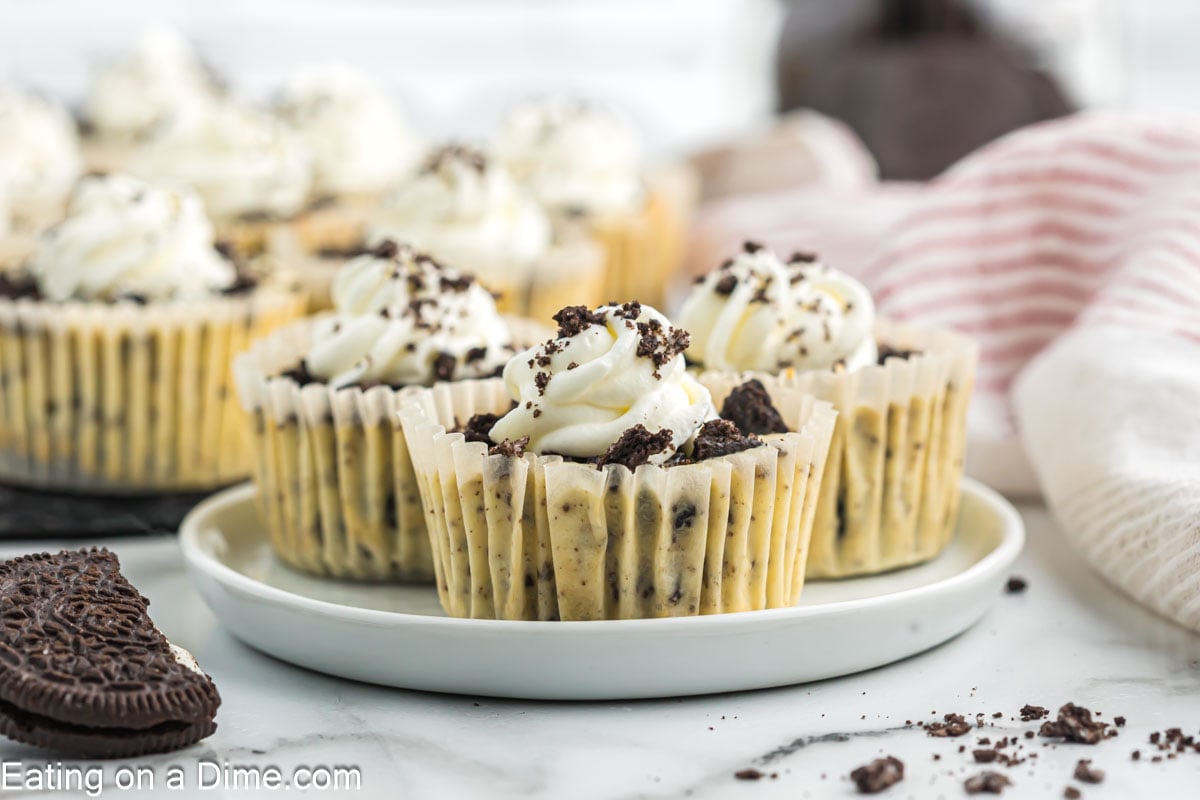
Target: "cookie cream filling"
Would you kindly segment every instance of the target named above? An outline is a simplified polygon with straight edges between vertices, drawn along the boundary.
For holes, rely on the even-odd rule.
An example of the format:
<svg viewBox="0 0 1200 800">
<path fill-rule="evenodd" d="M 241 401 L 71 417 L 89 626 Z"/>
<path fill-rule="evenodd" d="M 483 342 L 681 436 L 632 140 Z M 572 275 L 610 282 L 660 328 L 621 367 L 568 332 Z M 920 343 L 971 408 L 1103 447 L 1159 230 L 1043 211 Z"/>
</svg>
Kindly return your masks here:
<svg viewBox="0 0 1200 800">
<path fill-rule="evenodd" d="M 639 145 L 632 130 L 613 114 L 598 106 L 577 100 L 559 98 L 527 102 L 514 107 L 503 120 L 495 145 L 498 154 L 518 181 L 526 185 L 539 202 L 556 212 L 594 214 L 626 211 L 642 203 L 644 192 L 640 171 Z"/>
<path fill-rule="evenodd" d="M 56 302 L 70 299 L 111 301 L 129 297 L 144 300 L 197 299 L 231 287 L 237 278 L 234 266 L 214 249 L 214 232 L 199 198 L 191 190 L 159 188 L 122 174 L 84 179 L 71 200 L 67 219 L 45 232 L 28 268 L 44 298 Z"/>
<path fill-rule="evenodd" d="M 742 252 L 705 277 L 694 287 L 677 316 L 679 323 L 693 334 L 687 357 L 709 369 L 774 372 L 785 370 L 857 369 L 876 361 L 877 350 L 873 335 L 874 305 L 868 289 L 845 273 L 829 268 L 808 254 L 794 254 L 786 263 L 765 247 L 747 242 Z"/>
<path fill-rule="evenodd" d="M 490 277 L 510 283 L 512 270 L 527 270 L 551 247 L 551 228 L 547 216 L 534 200 L 516 185 L 504 168 L 480 151 L 452 145 L 433 152 L 416 176 L 387 197 L 368 228 L 369 239 L 390 238 L 406 241 L 455 268 L 474 273 L 487 283 Z"/>
<path fill-rule="evenodd" d="M 307 143 L 314 156 L 314 194 L 321 196 L 379 192 L 397 183 L 415 169 L 421 157 L 421 146 L 395 102 L 372 77 L 350 67 L 329 65 L 307 68 L 294 74 L 284 87 L 278 106 L 279 113 Z"/>
<path fill-rule="evenodd" d="M 60 202 L 67 196 L 82 170 L 82 160 L 74 124 L 65 110 L 34 95 L 9 87 L 0 86 L 0 191 L 7 199 L 10 218 L 21 218 L 26 205 L 36 214 L 45 204 Z"/>
<path fill-rule="evenodd" d="M 155 127 L 189 108 L 214 102 L 220 96 L 220 89 L 191 46 L 178 32 L 164 26 L 147 29 L 140 37 L 134 52 L 98 71 L 85 102 L 85 117 L 100 136 L 131 139 L 150 134 Z"/>
<path fill-rule="evenodd" d="M 398 246 L 388 241 L 371 253 L 351 260 L 336 274 L 332 286 L 333 314 L 318 321 L 304 363 L 305 370 L 336 388 L 354 384 L 431 385 L 437 381 L 488 377 L 497 373 L 511 355 L 510 334 L 489 293 L 471 277 L 440 265 L 430 257 L 407 246 Z"/>
<path fill-rule="evenodd" d="M 131 172 L 151 180 L 191 185 L 201 196 L 209 213 L 215 217 L 232 218 L 254 215 L 289 217 L 302 209 L 308 201 L 312 175 L 312 160 L 308 147 L 281 121 L 251 108 L 226 101 L 188 110 L 176 117 L 148 144 L 132 165 Z"/>
<path fill-rule="evenodd" d="M 687 373 L 683 353 L 688 343 L 688 332 L 671 326 L 661 312 L 638 303 L 603 306 L 593 312 L 583 307 L 566 308 L 554 317 L 560 326 L 557 338 L 515 355 L 502 374 L 507 389 L 517 405 L 491 427 L 490 436 L 496 442 L 528 439 L 528 450 L 580 458 L 601 457 L 629 429 L 642 424 L 650 433 L 669 431 L 671 443 L 647 462 L 661 465 L 697 433 L 705 422 L 717 416 L 709 391 Z"/>
</svg>

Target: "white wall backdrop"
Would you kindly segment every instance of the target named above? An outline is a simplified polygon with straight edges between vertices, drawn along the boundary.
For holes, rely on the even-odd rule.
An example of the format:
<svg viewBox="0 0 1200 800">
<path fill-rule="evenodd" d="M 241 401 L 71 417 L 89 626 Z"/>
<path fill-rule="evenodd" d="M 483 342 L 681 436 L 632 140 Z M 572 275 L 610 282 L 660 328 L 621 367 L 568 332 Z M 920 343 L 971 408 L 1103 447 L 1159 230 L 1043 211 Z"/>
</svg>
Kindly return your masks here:
<svg viewBox="0 0 1200 800">
<path fill-rule="evenodd" d="M 375 72 L 397 88 L 419 125 L 435 133 L 460 136 L 480 133 L 512 96 L 565 88 L 617 102 L 640 124 L 652 151 L 677 149 L 737 131 L 767 116 L 773 106 L 773 56 L 782 11 L 774 0 L 336 0 L 47 0 L 0 0 L 0 73 L 76 101 L 85 89 L 88 68 L 122 50 L 149 20 L 164 21 L 182 30 L 220 71 L 249 94 L 267 93 L 292 66 L 311 61 L 347 61 Z"/>
</svg>

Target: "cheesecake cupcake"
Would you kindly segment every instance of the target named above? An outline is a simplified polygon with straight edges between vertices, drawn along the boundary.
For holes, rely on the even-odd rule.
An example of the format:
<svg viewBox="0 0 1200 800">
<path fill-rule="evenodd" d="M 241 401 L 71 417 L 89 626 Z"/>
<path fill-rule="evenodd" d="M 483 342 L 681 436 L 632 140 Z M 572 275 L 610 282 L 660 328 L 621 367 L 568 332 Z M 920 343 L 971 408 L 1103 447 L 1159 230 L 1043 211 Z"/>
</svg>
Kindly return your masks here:
<svg viewBox="0 0 1200 800">
<path fill-rule="evenodd" d="M 398 403 L 405 388 L 449 382 L 468 394 L 479 379 L 495 375 L 510 358 L 515 330 L 498 314 L 491 294 L 472 278 L 448 268 L 412 248 L 388 241 L 347 263 L 332 281 L 333 310 L 293 324 L 258 342 L 236 362 L 238 393 L 252 423 L 258 498 L 274 550 L 283 562 L 309 573 L 358 580 L 430 581 L 433 576 L 433 563 L 412 462 L 399 427 Z"/>
<path fill-rule="evenodd" d="M 636 298 L 660 306 L 682 258 L 687 225 L 696 200 L 696 177 L 683 165 L 644 170 L 636 134 L 622 119 L 598 105 L 570 99 L 560 98 L 525 102 L 514 107 L 502 120 L 495 142 L 495 152 L 514 176 L 547 211 L 558 230 L 582 229 L 603 244 L 607 258 L 603 298 Z"/>
<path fill-rule="evenodd" d="M 271 246 L 309 285 L 311 307 L 318 310 L 330 307 L 329 287 L 333 276 L 349 254 L 361 254 L 365 223 L 386 190 L 402 182 L 416 172 L 425 150 L 395 100 L 371 76 L 344 65 L 306 67 L 290 77 L 274 104 L 277 114 L 304 140 L 313 156 L 313 180 L 310 206 L 293 225 L 279 230 L 280 238 Z"/>
<path fill-rule="evenodd" d="M 223 94 L 223 88 L 192 47 L 177 31 L 164 27 L 150 27 L 141 34 L 133 51 L 103 66 L 95 72 L 82 108 L 83 150 L 86 164 L 89 171 L 105 173 L 126 169 L 135 150 L 175 117 L 192 113 L 197 109 L 218 102 Z"/>
<path fill-rule="evenodd" d="M 687 372 L 683 355 L 689 336 L 647 305 L 628 303 L 597 308 L 569 307 L 556 314 L 557 336 L 511 358 L 501 379 L 465 385 L 445 384 L 406 395 L 400 413 L 427 519 L 441 604 L 451 616 L 527 620 L 623 619 L 708 614 L 794 605 L 802 589 L 807 548 L 834 418 L 831 408 L 800 392 L 784 390 L 752 409 L 724 399 L 720 416 L 709 388 Z M 771 419 L 782 432 L 756 430 L 761 419 Z"/>
<path fill-rule="evenodd" d="M 215 249 L 213 231 L 198 197 L 188 190 L 159 188 L 123 175 L 86 178 L 74 193 L 65 219 L 42 235 L 36 251 L 22 267 L 0 279 L 0 479 L 10 483 L 97 493 L 144 493 L 212 489 L 246 477 L 250 463 L 242 415 L 231 392 L 231 358 L 251 339 L 302 313 L 302 297 L 259 281 Z"/>
<path fill-rule="evenodd" d="M 189 186 L 199 194 L 221 240 L 229 243 L 237 253 L 253 257 L 266 251 L 274 231 L 300 217 L 309 206 L 312 181 L 312 158 L 309 148 L 297 134 L 272 115 L 231 99 L 187 108 L 171 118 L 152 139 L 139 148 L 130 168 L 136 175 L 151 181 Z"/>
<path fill-rule="evenodd" d="M 31 237 L 62 218 L 72 188 L 82 172 L 82 160 L 75 125 L 65 109 L 39 96 L 12 86 L 0 86 L 0 250 L 6 249 L 3 240 L 9 237 Z"/>
<path fill-rule="evenodd" d="M 497 306 L 505 312 L 545 322 L 563 305 L 600 303 L 603 277 L 603 253 L 596 243 L 580 231 L 555 231 L 546 213 L 525 190 L 515 183 L 503 165 L 480 150 L 462 146 L 444 146 L 431 153 L 415 177 L 387 195 L 367 228 L 370 239 L 393 238 L 411 243 L 450 266 L 474 274 L 488 288 L 497 294 Z"/>
<path fill-rule="evenodd" d="M 875 573 L 926 561 L 941 552 L 955 530 L 966 437 L 966 416 L 978 356 L 972 341 L 952 332 L 876 320 L 871 294 L 852 277 L 823 265 L 813 254 L 795 253 L 786 262 L 762 246 L 747 242 L 742 251 L 696 283 L 676 319 L 693 333 L 686 355 L 696 370 L 729 384 L 752 374 L 771 393 L 787 389 L 809 392 L 833 404 L 839 412 L 807 564 L 809 578 L 833 578 Z"/>
</svg>

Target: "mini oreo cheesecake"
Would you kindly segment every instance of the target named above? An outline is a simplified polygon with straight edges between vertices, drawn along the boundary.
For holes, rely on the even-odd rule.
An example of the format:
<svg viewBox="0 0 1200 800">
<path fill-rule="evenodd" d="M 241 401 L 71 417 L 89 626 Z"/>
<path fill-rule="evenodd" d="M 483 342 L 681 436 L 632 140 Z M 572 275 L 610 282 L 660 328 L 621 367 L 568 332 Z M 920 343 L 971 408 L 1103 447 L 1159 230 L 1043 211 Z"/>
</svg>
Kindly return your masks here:
<svg viewBox="0 0 1200 800">
<path fill-rule="evenodd" d="M 760 380 L 771 396 L 782 391 L 803 390 L 833 404 L 839 412 L 813 535 L 808 567 L 809 578 L 832 578 L 876 573 L 925 561 L 939 553 L 951 538 L 956 521 L 966 436 L 966 417 L 977 360 L 976 348 L 967 338 L 951 332 L 876 320 L 870 292 L 851 277 L 824 265 L 812 254 L 797 253 L 785 262 L 761 245 L 746 243 L 742 251 L 696 283 L 677 318 L 693 335 L 686 356 L 719 396 L 750 375 Z"/>
<path fill-rule="evenodd" d="M 478 379 L 496 375 L 513 353 L 512 339 L 531 335 L 517 322 L 507 321 L 498 314 L 491 294 L 471 277 L 445 267 L 423 253 L 387 240 L 370 252 L 349 261 L 332 280 L 333 310 L 295 323 L 258 342 L 236 364 L 239 396 L 251 418 L 258 498 L 275 552 L 286 564 L 314 574 L 361 580 L 429 581 L 433 576 L 433 563 L 411 459 L 399 427 L 398 404 L 404 389 L 451 381 L 469 395 Z"/>
<path fill-rule="evenodd" d="M 528 192 L 515 183 L 502 163 L 482 151 L 468 147 L 453 145 L 440 147 L 430 154 L 416 176 L 387 195 L 366 228 L 371 239 L 390 238 L 408 242 L 453 268 L 475 275 L 485 286 L 496 293 L 499 310 L 545 323 L 564 305 L 601 303 L 605 253 L 591 238 L 577 230 L 555 232 L 545 212 Z"/>
<path fill-rule="evenodd" d="M 310 307 L 315 311 L 330 308 L 330 285 L 335 272 L 350 256 L 362 253 L 365 225 L 385 192 L 409 178 L 418 168 L 425 151 L 394 98 L 372 77 L 346 65 L 333 64 L 305 67 L 291 75 L 274 103 L 275 112 L 308 146 L 313 156 L 313 178 L 310 207 L 292 225 L 275 228 L 269 247 L 303 282 L 310 293 Z"/>
<path fill-rule="evenodd" d="M 230 243 L 236 252 L 250 256 L 265 253 L 277 229 L 302 222 L 310 205 L 313 174 L 312 154 L 306 143 L 282 121 L 265 112 L 227 97 L 211 102 L 185 105 L 169 118 L 130 156 L 128 171 L 151 181 L 187 185 L 200 195 L 221 240 Z"/>
<path fill-rule="evenodd" d="M 250 463 L 241 411 L 231 391 L 233 355 L 256 337 L 303 313 L 303 296 L 259 280 L 215 249 L 213 229 L 197 196 L 188 190 L 160 188 L 124 175 L 85 178 L 72 198 L 66 219 L 45 232 L 25 265 L 0 276 L 0 478 L 6 482 L 91 493 L 118 494 L 211 490 L 247 476 Z"/>
<path fill-rule="evenodd" d="M 451 616 L 519 620 L 596 620 L 694 615 L 789 606 L 799 598 L 817 498 L 834 420 L 832 408 L 801 392 L 779 391 L 772 406 L 751 388 L 732 396 L 719 416 L 708 387 L 687 372 L 683 355 L 689 336 L 651 307 L 630 303 L 597 308 L 569 307 L 555 315 L 560 328 L 553 339 L 513 356 L 500 379 L 467 385 L 445 384 L 405 396 L 400 413 L 427 519 L 442 606 Z"/>
<path fill-rule="evenodd" d="M 683 256 L 687 229 L 697 201 L 698 178 L 690 166 L 682 163 L 647 169 L 642 160 L 641 145 L 634 130 L 618 114 L 598 103 L 562 96 L 530 99 L 512 106 L 504 116 L 495 137 L 494 151 L 517 181 L 543 206 L 557 231 L 581 230 L 603 245 L 605 256 L 603 299 L 632 298 L 660 307 Z"/>
</svg>

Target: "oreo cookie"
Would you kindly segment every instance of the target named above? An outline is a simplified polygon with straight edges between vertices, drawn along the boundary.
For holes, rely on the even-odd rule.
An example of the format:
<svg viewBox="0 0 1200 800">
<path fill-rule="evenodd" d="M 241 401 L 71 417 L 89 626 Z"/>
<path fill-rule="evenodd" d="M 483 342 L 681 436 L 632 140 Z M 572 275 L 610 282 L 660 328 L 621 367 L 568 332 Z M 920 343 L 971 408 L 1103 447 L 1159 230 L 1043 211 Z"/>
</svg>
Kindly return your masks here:
<svg viewBox="0 0 1200 800">
<path fill-rule="evenodd" d="M 147 615 L 148 601 L 121 575 L 117 556 L 104 549 L 94 549 L 22 556 L 0 565 L 0 733 L 17 741 L 75 756 L 128 757 L 183 748 L 214 733 L 214 717 L 221 700 L 213 683 L 186 651 L 171 644 Z"/>
</svg>

